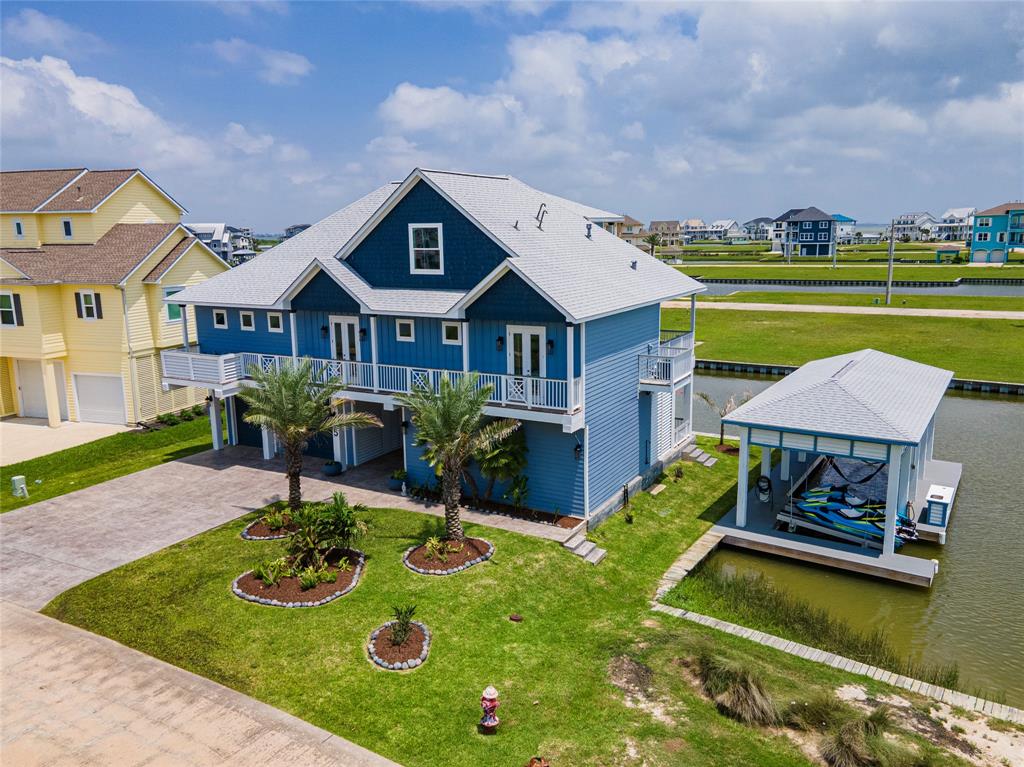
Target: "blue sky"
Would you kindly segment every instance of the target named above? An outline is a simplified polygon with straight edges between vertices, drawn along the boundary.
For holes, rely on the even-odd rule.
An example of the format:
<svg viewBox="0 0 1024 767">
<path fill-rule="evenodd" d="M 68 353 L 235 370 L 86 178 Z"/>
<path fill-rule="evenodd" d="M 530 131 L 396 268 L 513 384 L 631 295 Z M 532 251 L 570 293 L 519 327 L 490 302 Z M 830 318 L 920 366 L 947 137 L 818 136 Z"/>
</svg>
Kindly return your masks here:
<svg viewBox="0 0 1024 767">
<path fill-rule="evenodd" d="M 989 206 L 1024 195 L 1024 15 L 1020 3 L 547 3 L 428 2 L 330 3 L 239 2 L 3 3 L 0 144 L 3 167 L 143 167 L 190 210 L 190 220 L 227 221 L 266 231 L 317 220 L 385 181 L 403 177 L 416 165 L 513 174 L 540 188 L 642 218 L 752 218 L 807 204 L 877 222 L 903 211 Z"/>
</svg>

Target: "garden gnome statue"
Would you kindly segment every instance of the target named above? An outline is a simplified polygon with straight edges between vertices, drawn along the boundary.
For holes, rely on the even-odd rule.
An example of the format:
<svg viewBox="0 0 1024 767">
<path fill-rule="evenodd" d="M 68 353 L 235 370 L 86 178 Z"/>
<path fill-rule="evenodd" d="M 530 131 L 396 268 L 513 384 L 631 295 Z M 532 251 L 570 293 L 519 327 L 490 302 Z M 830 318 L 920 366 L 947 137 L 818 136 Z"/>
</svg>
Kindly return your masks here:
<svg viewBox="0 0 1024 767">
<path fill-rule="evenodd" d="M 489 734 L 494 732 L 499 723 L 499 719 L 496 715 L 496 711 L 500 704 L 498 698 L 498 691 L 492 686 L 488 686 L 483 692 L 481 698 L 481 705 L 483 712 L 480 722 L 480 727 L 484 732 Z"/>
</svg>

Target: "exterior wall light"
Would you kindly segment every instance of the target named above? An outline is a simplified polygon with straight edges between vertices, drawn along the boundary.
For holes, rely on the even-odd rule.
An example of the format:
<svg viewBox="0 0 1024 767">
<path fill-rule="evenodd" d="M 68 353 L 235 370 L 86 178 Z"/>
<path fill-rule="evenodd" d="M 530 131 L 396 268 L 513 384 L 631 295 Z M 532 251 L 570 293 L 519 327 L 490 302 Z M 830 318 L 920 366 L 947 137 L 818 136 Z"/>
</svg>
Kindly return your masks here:
<svg viewBox="0 0 1024 767">
<path fill-rule="evenodd" d="M 322 325 L 320 329 L 321 335 L 323 339 L 329 338 L 329 329 L 328 325 Z"/>
<path fill-rule="evenodd" d="M 552 339 L 548 339 L 546 343 L 547 349 L 548 354 L 550 354 L 554 351 L 555 345 L 555 341 Z"/>
<path fill-rule="evenodd" d="M 496 350 L 500 352 L 503 350 L 504 344 L 504 340 L 505 342 L 504 336 L 498 336 L 496 340 Z"/>
<path fill-rule="evenodd" d="M 575 460 L 578 461 L 582 458 L 583 448 L 581 444 L 577 443 L 574 448 L 574 452 Z"/>
<path fill-rule="evenodd" d="M 366 339 L 366 330 L 364 327 L 360 327 L 359 332 L 359 337 L 361 341 Z"/>
</svg>

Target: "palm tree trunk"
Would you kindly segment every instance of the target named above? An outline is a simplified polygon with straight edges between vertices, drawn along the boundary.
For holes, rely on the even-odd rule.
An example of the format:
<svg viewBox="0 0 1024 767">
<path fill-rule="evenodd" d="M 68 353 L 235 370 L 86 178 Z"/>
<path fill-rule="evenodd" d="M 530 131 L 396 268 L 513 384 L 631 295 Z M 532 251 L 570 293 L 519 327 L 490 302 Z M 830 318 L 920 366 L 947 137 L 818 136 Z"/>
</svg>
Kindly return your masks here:
<svg viewBox="0 0 1024 767">
<path fill-rule="evenodd" d="M 720 438 L 719 445 L 724 445 L 724 434 L 725 426 L 723 421 L 720 421 Z M 721 417 L 724 418 L 724 415 Z"/>
<path fill-rule="evenodd" d="M 288 478 L 289 486 L 288 506 L 290 510 L 297 511 L 302 504 L 300 478 L 302 466 L 302 457 L 301 444 L 287 443 L 285 449 L 286 474 Z"/>
<path fill-rule="evenodd" d="M 459 513 L 459 503 L 461 494 L 460 481 L 460 471 L 455 467 L 445 466 L 442 471 L 442 495 L 445 508 L 445 516 L 446 538 L 453 541 L 463 541 L 465 537 Z"/>
</svg>

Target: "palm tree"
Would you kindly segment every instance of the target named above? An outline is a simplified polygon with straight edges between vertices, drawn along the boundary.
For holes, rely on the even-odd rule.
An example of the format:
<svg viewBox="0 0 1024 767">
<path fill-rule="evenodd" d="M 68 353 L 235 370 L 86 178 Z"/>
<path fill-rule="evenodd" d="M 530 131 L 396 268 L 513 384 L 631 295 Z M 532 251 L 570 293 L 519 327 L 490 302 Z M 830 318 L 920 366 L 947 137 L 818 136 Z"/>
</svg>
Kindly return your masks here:
<svg viewBox="0 0 1024 767">
<path fill-rule="evenodd" d="M 652 233 L 644 237 L 642 241 L 646 244 L 650 246 L 650 253 L 652 256 L 656 256 L 656 249 L 662 244 L 660 235 L 657 233 Z"/>
<path fill-rule="evenodd" d="M 492 385 L 478 385 L 478 374 L 474 372 L 459 377 L 453 384 L 447 377 L 442 378 L 437 393 L 421 386 L 409 394 L 397 397 L 400 403 L 412 411 L 412 422 L 416 429 L 414 445 L 429 447 L 423 457 L 436 469 L 440 469 L 443 501 L 445 506 L 446 538 L 461 542 L 465 537 L 459 513 L 461 494 L 461 480 L 468 462 L 473 455 L 489 449 L 506 438 L 520 426 L 519 422 L 513 419 L 501 419 L 485 422 L 483 409 L 490 397 Z"/>
<path fill-rule="evenodd" d="M 734 393 L 721 405 L 706 392 L 696 392 L 697 396 L 711 409 L 719 415 L 720 419 L 724 419 L 726 416 L 751 399 L 754 395 L 749 391 L 745 391 L 739 401 Z M 724 445 L 724 436 L 725 426 L 724 422 L 720 422 L 720 438 L 719 445 Z"/>
<path fill-rule="evenodd" d="M 303 459 L 303 451 L 307 442 L 318 435 L 342 428 L 362 428 L 382 425 L 379 419 L 365 412 L 333 413 L 330 404 L 345 387 L 337 378 L 315 383 L 311 381 L 311 364 L 307 359 L 297 364 L 284 364 L 266 371 L 256 365 L 250 368 L 249 375 L 255 385 L 242 390 L 239 394 L 248 407 L 243 419 L 252 425 L 271 430 L 284 447 L 286 473 L 289 481 L 288 505 L 291 511 L 297 511 L 301 505 L 300 477 Z"/>
</svg>

